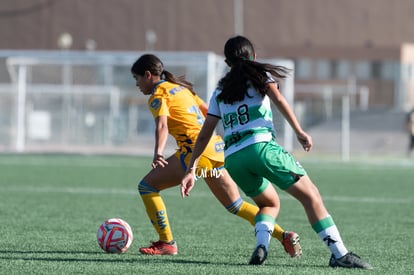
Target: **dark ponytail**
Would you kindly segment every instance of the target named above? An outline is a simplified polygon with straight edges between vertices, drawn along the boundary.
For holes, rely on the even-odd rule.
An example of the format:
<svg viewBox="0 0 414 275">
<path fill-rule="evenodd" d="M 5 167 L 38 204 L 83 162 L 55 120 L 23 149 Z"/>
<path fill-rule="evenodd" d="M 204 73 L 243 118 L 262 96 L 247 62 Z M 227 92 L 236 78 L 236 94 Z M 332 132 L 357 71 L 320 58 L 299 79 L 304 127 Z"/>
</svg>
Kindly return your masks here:
<svg viewBox="0 0 414 275">
<path fill-rule="evenodd" d="M 282 79 L 286 78 L 290 71 L 288 68 L 254 61 L 255 53 L 252 43 L 246 38 L 242 36 L 238 36 L 231 38 L 226 42 L 224 52 L 226 58 L 226 62 L 231 68 L 229 72 L 220 80 L 218 86 L 221 91 L 217 98 L 227 104 L 231 104 L 238 101 L 242 101 L 247 95 L 248 97 L 247 90 L 250 83 L 263 97 L 267 94 L 268 74 L 269 73 L 277 79 Z"/>
<path fill-rule="evenodd" d="M 194 94 L 196 93 L 193 90 L 193 84 L 187 81 L 184 76 L 181 76 L 177 77 L 168 71 L 164 70 L 163 72 L 165 79 L 166 80 L 173 83 L 177 84 L 184 87 L 188 89 Z"/>
<path fill-rule="evenodd" d="M 152 74 L 156 76 L 160 76 L 161 78 L 173 83 L 180 85 L 188 89 L 194 94 L 193 88 L 193 84 L 185 80 L 184 76 L 177 77 L 168 71 L 164 70 L 163 62 L 156 56 L 152 54 L 143 55 L 132 65 L 131 70 L 132 73 L 143 76 L 145 73 L 145 71 L 149 71 Z"/>
</svg>

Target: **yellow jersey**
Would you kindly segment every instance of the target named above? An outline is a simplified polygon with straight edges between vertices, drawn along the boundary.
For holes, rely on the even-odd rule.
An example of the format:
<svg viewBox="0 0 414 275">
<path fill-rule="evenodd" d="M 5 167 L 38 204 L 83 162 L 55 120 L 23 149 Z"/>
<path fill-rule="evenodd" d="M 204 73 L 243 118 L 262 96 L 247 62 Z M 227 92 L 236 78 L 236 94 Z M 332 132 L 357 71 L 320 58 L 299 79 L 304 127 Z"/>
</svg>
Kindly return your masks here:
<svg viewBox="0 0 414 275">
<path fill-rule="evenodd" d="M 163 80 L 155 85 L 148 101 L 148 106 L 154 118 L 164 115 L 168 117 L 168 129 L 170 134 L 174 137 L 181 152 L 191 153 L 196 140 L 204 122 L 205 118 L 199 107 L 205 102 L 202 99 L 185 87 Z M 220 160 L 224 158 L 223 154 L 224 144 L 220 136 L 214 136 L 202 154 L 213 159 Z"/>
</svg>

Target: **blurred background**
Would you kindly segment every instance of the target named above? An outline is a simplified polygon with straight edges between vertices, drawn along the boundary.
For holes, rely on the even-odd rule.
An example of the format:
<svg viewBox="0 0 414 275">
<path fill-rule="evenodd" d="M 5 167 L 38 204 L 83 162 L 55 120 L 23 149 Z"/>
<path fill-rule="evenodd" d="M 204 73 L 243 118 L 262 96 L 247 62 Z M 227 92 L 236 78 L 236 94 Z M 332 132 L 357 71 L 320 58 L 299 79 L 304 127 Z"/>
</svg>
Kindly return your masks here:
<svg viewBox="0 0 414 275">
<path fill-rule="evenodd" d="M 407 114 L 414 106 L 414 30 L 413 26 L 414 1 L 408 0 L 254 0 L 56 0 L 2 0 L 0 7 L 0 153 L 44 152 L 134 154 L 153 154 L 153 117 L 147 109 L 147 98 L 136 89 L 130 70 L 132 64 L 142 53 L 153 52 L 162 59 L 166 69 L 191 81 L 202 98 L 208 99 L 217 82 L 227 69 L 223 61 L 223 45 L 228 38 L 237 34 L 245 35 L 254 42 L 259 61 L 284 65 L 294 70 L 282 86 L 282 91 L 293 107 L 304 129 L 314 137 L 314 156 L 331 156 L 346 160 L 361 157 L 410 157 Z M 302 152 L 290 129 L 276 111 L 275 122 L 281 144 L 291 151 Z M 175 149 L 172 142 L 168 150 Z"/>
</svg>

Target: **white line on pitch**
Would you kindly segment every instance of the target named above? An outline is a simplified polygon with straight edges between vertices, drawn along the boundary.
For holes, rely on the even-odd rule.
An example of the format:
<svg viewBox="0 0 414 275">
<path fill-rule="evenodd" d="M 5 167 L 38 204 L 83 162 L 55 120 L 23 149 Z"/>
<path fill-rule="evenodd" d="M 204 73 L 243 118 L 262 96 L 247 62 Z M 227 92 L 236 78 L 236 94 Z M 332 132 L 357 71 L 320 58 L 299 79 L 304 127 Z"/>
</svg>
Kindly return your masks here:
<svg viewBox="0 0 414 275">
<path fill-rule="evenodd" d="M 4 194 L 8 192 L 11 193 L 58 193 L 77 194 L 100 195 L 104 194 L 111 195 L 137 195 L 136 189 L 106 188 L 78 187 L 65 187 L 61 188 L 50 186 L 41 186 L 37 187 L 33 186 L 13 186 L 12 184 L 6 187 L 0 187 L 0 192 Z M 413 199 L 398 198 L 364 197 L 332 196 L 325 196 L 323 197 L 324 201 L 345 202 L 368 203 L 393 204 L 409 204 L 414 203 Z M 191 194 L 191 197 L 204 197 L 213 196 L 212 194 L 204 190 L 199 190 L 195 189 Z M 178 187 L 174 187 L 174 188 L 160 192 L 164 196 L 180 196 Z M 290 199 L 294 200 L 291 196 L 284 194 L 279 194 L 280 199 Z"/>
</svg>

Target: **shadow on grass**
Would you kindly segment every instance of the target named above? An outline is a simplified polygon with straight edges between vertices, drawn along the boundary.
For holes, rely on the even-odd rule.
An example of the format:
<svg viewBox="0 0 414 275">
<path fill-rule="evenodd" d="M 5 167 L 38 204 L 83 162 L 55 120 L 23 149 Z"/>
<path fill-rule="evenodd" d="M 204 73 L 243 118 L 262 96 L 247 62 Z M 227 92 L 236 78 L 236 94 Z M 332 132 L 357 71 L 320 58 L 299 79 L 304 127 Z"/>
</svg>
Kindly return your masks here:
<svg viewBox="0 0 414 275">
<path fill-rule="evenodd" d="M 97 255 L 101 255 L 103 254 L 102 252 L 94 251 L 41 251 L 37 250 L 33 251 L 29 250 L 0 250 L 0 254 L 89 254 L 93 255 L 93 254 Z"/>
<path fill-rule="evenodd" d="M 224 263 L 217 262 L 193 260 L 189 260 L 178 258 L 180 256 L 152 256 L 133 253 L 122 254 L 113 254 L 96 251 L 35 251 L 13 250 L 0 250 L 0 260 L 38 261 L 65 262 L 84 262 L 107 263 L 143 263 L 147 264 L 166 263 L 183 264 L 216 265 L 222 266 Z M 293 264 L 273 263 L 268 261 L 264 264 L 267 266 L 294 268 L 298 266 L 296 260 L 293 261 L 297 264 L 291 263 Z M 326 265 L 311 264 L 301 262 L 299 266 L 310 268 L 310 267 L 317 268 L 326 268 Z M 227 266 L 250 266 L 246 263 L 226 263 Z M 57 257 L 53 257 L 50 255 L 66 255 L 68 256 Z M 88 255 L 87 257 L 83 257 L 80 255 Z M 31 256 L 28 254 L 34 254 Z M 100 258 L 94 258 L 95 256 Z"/>
<path fill-rule="evenodd" d="M 12 260 L 35 261 L 44 261 L 67 262 L 97 262 L 120 263 L 163 263 L 168 262 L 182 264 L 213 264 L 208 261 L 186 260 L 174 258 L 178 256 L 169 256 L 157 257 L 139 254 L 128 253 L 124 255 L 113 253 L 115 254 L 101 252 L 91 251 L 34 251 L 12 250 L 0 250 L 0 260 Z M 80 256 L 85 254 L 93 256 L 101 257 L 103 258 L 87 258 Z M 61 257 L 51 257 L 52 254 L 71 255 L 70 257 L 65 256 Z M 131 258 L 131 256 L 137 256 L 137 258 Z M 29 254 L 33 254 L 33 256 L 28 256 Z M 79 258 L 75 256 L 79 254 Z M 107 258 L 112 256 L 114 258 Z"/>
</svg>

